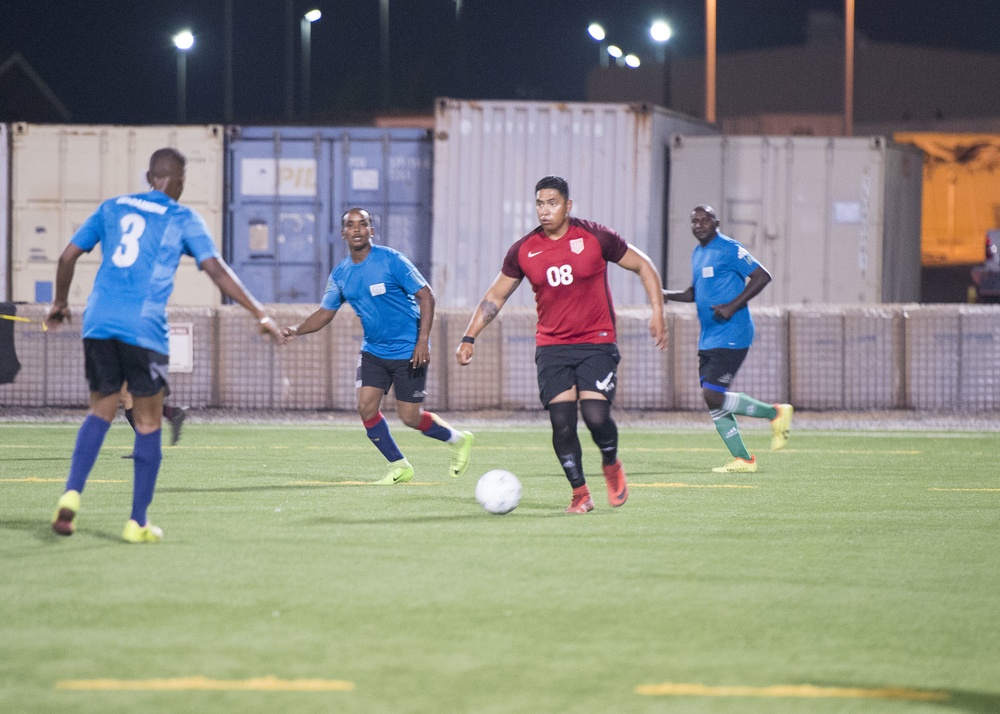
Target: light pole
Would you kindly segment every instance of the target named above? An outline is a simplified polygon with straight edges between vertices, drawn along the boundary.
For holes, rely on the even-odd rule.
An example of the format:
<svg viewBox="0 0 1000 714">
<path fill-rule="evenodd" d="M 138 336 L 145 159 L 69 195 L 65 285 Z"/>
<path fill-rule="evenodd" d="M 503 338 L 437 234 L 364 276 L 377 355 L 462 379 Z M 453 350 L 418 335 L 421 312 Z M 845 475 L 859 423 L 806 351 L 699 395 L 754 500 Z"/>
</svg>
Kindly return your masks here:
<svg viewBox="0 0 1000 714">
<path fill-rule="evenodd" d="M 317 9 L 311 9 L 305 13 L 300 22 L 301 44 L 301 112 L 303 117 L 307 117 L 310 113 L 311 65 L 311 25 L 322 17 L 321 11 Z"/>
<path fill-rule="evenodd" d="M 600 66 L 605 67 L 609 66 L 606 40 L 606 34 L 603 26 L 598 23 L 591 23 L 588 27 L 588 33 L 593 39 L 599 43 L 599 56 Z"/>
<path fill-rule="evenodd" d="M 620 47 L 616 45 L 609 45 L 607 48 L 607 54 L 611 57 L 615 59 L 617 66 L 624 66 L 624 54 Z"/>
<path fill-rule="evenodd" d="M 715 0 L 706 0 L 706 55 L 705 78 L 705 120 L 712 123 L 716 121 L 716 17 L 717 4 Z"/>
<path fill-rule="evenodd" d="M 183 30 L 173 37 L 173 41 L 178 51 L 177 60 L 177 107 L 178 123 L 186 123 L 186 61 L 187 51 L 193 47 L 194 41 L 194 35 L 188 30 Z"/>
<path fill-rule="evenodd" d="M 380 65 L 381 83 L 381 103 L 383 109 L 388 109 L 390 101 L 390 81 L 391 77 L 389 63 L 390 59 L 389 24 L 389 0 L 380 0 L 379 6 L 380 10 L 380 49 L 381 61 Z"/>
<path fill-rule="evenodd" d="M 672 35 L 672 30 L 669 24 L 663 20 L 657 20 L 652 23 L 649 31 L 651 37 L 656 44 L 657 52 L 657 60 L 661 64 L 664 77 L 663 105 L 668 108 L 671 104 L 671 64 L 669 60 L 669 52 L 668 43 Z"/>
</svg>

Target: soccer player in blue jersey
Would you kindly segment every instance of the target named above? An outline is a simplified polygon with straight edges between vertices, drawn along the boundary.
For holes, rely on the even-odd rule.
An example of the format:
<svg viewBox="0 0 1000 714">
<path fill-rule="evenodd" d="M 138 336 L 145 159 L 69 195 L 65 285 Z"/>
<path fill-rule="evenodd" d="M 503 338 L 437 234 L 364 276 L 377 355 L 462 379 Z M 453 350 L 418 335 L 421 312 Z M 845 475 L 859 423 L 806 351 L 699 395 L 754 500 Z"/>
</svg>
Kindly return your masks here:
<svg viewBox="0 0 1000 714">
<path fill-rule="evenodd" d="M 767 404 L 740 392 L 728 390 L 746 356 L 754 336 L 754 325 L 747 305 L 771 280 L 770 274 L 739 242 L 718 232 L 719 220 L 712 206 L 700 205 L 691 212 L 691 226 L 698 243 L 692 254 L 692 285 L 682 291 L 663 290 L 664 299 L 682 302 L 695 302 L 701 327 L 698 349 L 700 381 L 705 401 L 717 430 L 734 459 L 723 466 L 714 468 L 713 472 L 757 472 L 756 458 L 747 451 L 734 415 L 770 419 L 772 427 L 771 450 L 780 450 L 787 444 L 793 411 L 791 404 Z"/>
<path fill-rule="evenodd" d="M 466 471 L 474 438 L 470 432 L 455 430 L 438 416 L 421 408 L 425 395 L 426 372 L 430 359 L 429 339 L 434 315 L 435 301 L 431 287 L 407 257 L 396 250 L 374 244 L 374 229 L 369 212 L 361 208 L 351 208 L 343 214 L 341 235 L 347 243 L 349 254 L 330 274 L 320 308 L 299 324 L 284 328 L 281 333 L 289 339 L 315 332 L 331 322 L 342 305 L 348 303 L 361 320 L 364 335 L 357 370 L 357 395 L 358 411 L 370 439 L 389 463 L 389 473 L 376 484 L 389 485 L 407 482 L 414 477 L 414 469 L 395 443 L 380 408 L 383 396 L 394 385 L 398 415 L 406 426 L 417 429 L 427 436 L 449 444 L 451 449 L 450 476 L 459 477 Z"/>
<path fill-rule="evenodd" d="M 146 177 L 152 189 L 145 193 L 119 196 L 105 201 L 77 232 L 60 257 L 57 270 L 54 302 L 45 321 L 51 330 L 72 317 L 67 298 L 78 258 L 100 244 L 103 258 L 84 312 L 82 331 L 85 356 L 85 370 L 90 390 L 90 409 L 78 433 L 65 490 L 59 500 L 52 524 L 56 533 L 68 536 L 74 532 L 82 492 L 119 405 L 120 391 L 125 381 L 132 396 L 135 425 L 133 498 L 131 514 L 121 537 L 130 544 L 161 541 L 162 530 L 148 521 L 147 510 L 152 500 L 161 461 L 161 428 L 164 398 L 169 392 L 167 373 L 169 352 L 166 304 L 174 286 L 174 276 L 182 255 L 191 255 L 223 292 L 254 315 L 261 331 L 280 344 L 285 341 L 275 322 L 247 290 L 218 253 L 201 216 L 177 202 L 184 188 L 186 158 L 172 147 L 153 152 Z"/>
</svg>

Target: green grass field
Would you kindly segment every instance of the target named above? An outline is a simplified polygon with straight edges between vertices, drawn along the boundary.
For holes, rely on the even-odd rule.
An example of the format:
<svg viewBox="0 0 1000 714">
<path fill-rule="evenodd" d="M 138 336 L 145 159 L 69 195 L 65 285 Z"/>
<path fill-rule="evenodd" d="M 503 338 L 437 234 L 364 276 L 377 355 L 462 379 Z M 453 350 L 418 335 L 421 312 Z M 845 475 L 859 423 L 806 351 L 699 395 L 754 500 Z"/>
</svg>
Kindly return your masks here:
<svg viewBox="0 0 1000 714">
<path fill-rule="evenodd" d="M 0 712 L 564 712 L 1000 712 L 1000 491 L 996 433 L 795 432 L 787 450 L 771 455 L 763 430 L 746 434 L 762 470 L 746 477 L 710 473 L 727 459 L 715 430 L 622 429 L 622 455 L 633 487 L 629 503 L 613 511 L 607 504 L 594 445 L 581 433 L 597 509 L 586 516 L 564 515 L 570 491 L 550 449 L 548 428 L 481 428 L 469 474 L 455 481 L 447 477 L 448 449 L 391 421 L 399 444 L 418 471 L 412 484 L 370 487 L 385 468 L 360 426 L 190 424 L 179 446 L 166 449 L 151 517 L 167 534 L 162 544 L 131 546 L 117 540 L 129 512 L 132 463 L 118 458 L 131 447 L 131 433 L 123 421 L 113 427 L 84 495 L 76 535 L 61 539 L 48 523 L 65 479 L 77 424 L 0 424 Z M 477 475 L 497 466 L 516 472 L 525 487 L 521 505 L 506 517 L 486 514 L 472 498 Z"/>
</svg>

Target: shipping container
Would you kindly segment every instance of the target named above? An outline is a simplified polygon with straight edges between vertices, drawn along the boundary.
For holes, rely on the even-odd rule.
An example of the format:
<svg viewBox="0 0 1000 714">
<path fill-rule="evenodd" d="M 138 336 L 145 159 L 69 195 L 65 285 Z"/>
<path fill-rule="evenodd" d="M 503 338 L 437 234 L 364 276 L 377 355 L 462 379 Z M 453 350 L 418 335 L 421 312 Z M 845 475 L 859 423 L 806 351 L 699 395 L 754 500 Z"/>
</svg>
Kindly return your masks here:
<svg viewBox="0 0 1000 714">
<path fill-rule="evenodd" d="M 508 247 L 538 225 L 534 204 L 534 184 L 545 175 L 562 175 L 569 183 L 573 215 L 607 225 L 646 254 L 662 269 L 670 158 L 670 139 L 673 134 L 715 134 L 713 124 L 647 104 L 566 103 L 456 100 L 444 98 L 437 101 L 434 161 L 434 204 L 432 284 L 440 304 L 455 307 L 474 307 L 497 275 Z M 609 272 L 613 297 L 619 306 L 644 304 L 648 300 L 638 278 L 614 267 Z M 533 292 L 525 286 L 511 297 L 508 305 L 533 306 Z"/>
<path fill-rule="evenodd" d="M 10 126 L 12 296 L 15 301 L 48 302 L 52 300 L 57 259 L 79 227 L 104 200 L 119 195 L 150 190 L 146 176 L 150 154 L 161 147 L 177 147 L 187 158 L 185 187 L 181 202 L 196 210 L 205 220 L 221 253 L 222 248 L 223 168 L 223 134 L 221 126 L 164 126 L 42 125 L 19 123 Z M 210 306 L 219 304 L 222 296 L 211 280 L 201 274 L 192 258 L 183 257 L 179 267 L 170 304 L 181 306 Z M 85 303 L 102 257 L 99 248 L 79 259 L 69 298 L 71 304 Z"/>
<path fill-rule="evenodd" d="M 11 246 L 9 238 L 10 218 L 9 214 L 10 204 L 9 181 L 9 154 L 8 128 L 6 124 L 0 123 L 0 302 L 11 300 L 10 283 L 10 256 Z"/>
<path fill-rule="evenodd" d="M 899 132 L 893 135 L 895 141 L 914 145 L 924 151 L 922 213 L 922 265 L 930 267 L 977 264 L 985 261 L 985 237 L 988 230 L 1000 228 L 1000 135 L 992 134 Z"/>
<path fill-rule="evenodd" d="M 249 289 L 262 301 L 285 303 L 317 303 L 322 296 L 328 276 L 334 266 L 348 254 L 340 233 L 342 213 L 353 206 L 367 209 L 373 217 L 376 241 L 405 253 L 426 278 L 430 276 L 432 144 L 430 132 L 424 129 L 353 127 L 229 127 L 227 143 L 226 181 L 228 202 L 226 256 Z"/>
<path fill-rule="evenodd" d="M 920 293 L 920 211 L 922 156 L 917 149 L 878 137 L 677 137 L 673 141 L 671 169 L 670 228 L 667 238 L 667 285 L 672 289 L 682 290 L 691 284 L 690 255 L 697 242 L 689 228 L 692 208 L 707 203 L 717 210 L 721 232 L 741 242 L 770 272 L 774 281 L 754 300 L 755 304 L 853 303 L 870 304 L 917 301 Z"/>
</svg>

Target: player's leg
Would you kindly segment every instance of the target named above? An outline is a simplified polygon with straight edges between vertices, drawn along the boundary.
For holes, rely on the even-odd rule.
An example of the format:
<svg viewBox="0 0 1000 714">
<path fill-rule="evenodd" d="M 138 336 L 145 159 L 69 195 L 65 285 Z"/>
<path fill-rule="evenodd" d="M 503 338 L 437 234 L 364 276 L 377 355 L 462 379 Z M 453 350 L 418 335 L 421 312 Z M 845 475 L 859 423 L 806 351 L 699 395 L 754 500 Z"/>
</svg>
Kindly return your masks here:
<svg viewBox="0 0 1000 714">
<path fill-rule="evenodd" d="M 629 496 L 626 476 L 622 462 L 618 457 L 618 428 L 611 415 L 611 408 L 616 390 L 617 377 L 616 370 L 620 358 L 616 345 L 600 345 L 587 348 L 592 354 L 588 355 L 576 366 L 577 386 L 580 397 L 580 410 L 593 440 L 600 450 L 609 503 L 615 507 L 623 505 Z"/>
<path fill-rule="evenodd" d="M 183 426 L 187 416 L 189 409 L 188 407 L 180 407 L 168 405 L 165 402 L 162 409 L 162 416 L 169 422 L 171 431 L 171 446 L 176 445 L 180 439 Z"/>
<path fill-rule="evenodd" d="M 735 458 L 724 466 L 712 470 L 718 472 L 755 472 L 757 468 L 755 457 L 748 452 L 744 443 L 736 420 L 732 410 L 738 404 L 738 396 L 726 390 L 736 374 L 748 350 L 712 349 L 699 352 L 699 371 L 704 399 L 715 427 L 730 453 Z"/>
<path fill-rule="evenodd" d="M 119 396 L 123 378 L 119 367 L 115 350 L 110 340 L 96 340 L 84 339 L 85 363 L 85 372 L 90 388 L 90 409 L 77 434 L 68 477 L 63 494 L 60 498 L 52 522 L 53 531 L 61 535 L 71 536 L 75 527 L 74 521 L 80 506 L 80 497 L 118 408 Z"/>
<path fill-rule="evenodd" d="M 407 482 L 413 478 L 413 468 L 400 451 L 390 432 L 388 424 L 380 410 L 382 398 L 388 391 L 392 383 L 392 370 L 387 361 L 363 351 L 359 356 L 356 376 L 358 413 L 362 421 L 369 439 L 389 463 L 390 469 L 386 476 L 375 483 L 379 485 L 389 485 Z"/>
<path fill-rule="evenodd" d="M 771 422 L 772 431 L 771 450 L 776 451 L 784 448 L 788 441 L 791 423 L 794 410 L 791 404 L 769 404 L 756 399 L 742 392 L 726 392 L 727 405 L 733 405 L 731 410 L 732 414 L 767 419 Z"/>
<path fill-rule="evenodd" d="M 128 387 L 127 382 L 122 385 L 120 392 L 120 403 L 127 421 L 135 433 L 135 421 L 133 409 L 133 402 L 131 394 L 128 391 Z M 122 455 L 123 459 L 133 459 L 135 455 L 131 452 L 126 454 Z"/>
<path fill-rule="evenodd" d="M 153 499 L 162 459 L 162 420 L 163 400 L 169 392 L 167 377 L 168 355 L 130 345 L 121 345 L 122 363 L 127 365 L 128 387 L 132 396 L 135 421 L 134 459 L 133 463 L 134 481 L 131 513 L 122 535 L 124 540 L 134 543 L 155 542 L 162 539 L 162 531 L 150 522 L 147 515 L 148 509 Z"/>
<path fill-rule="evenodd" d="M 393 381 L 397 403 L 397 411 L 405 426 L 419 430 L 423 435 L 449 444 L 451 453 L 450 474 L 454 479 L 460 476 L 467 470 L 474 438 L 471 432 L 457 430 L 436 414 L 423 410 L 422 406 L 426 393 L 425 388 L 427 372 L 426 368 L 413 369 L 409 361 L 394 370 Z"/>
</svg>

